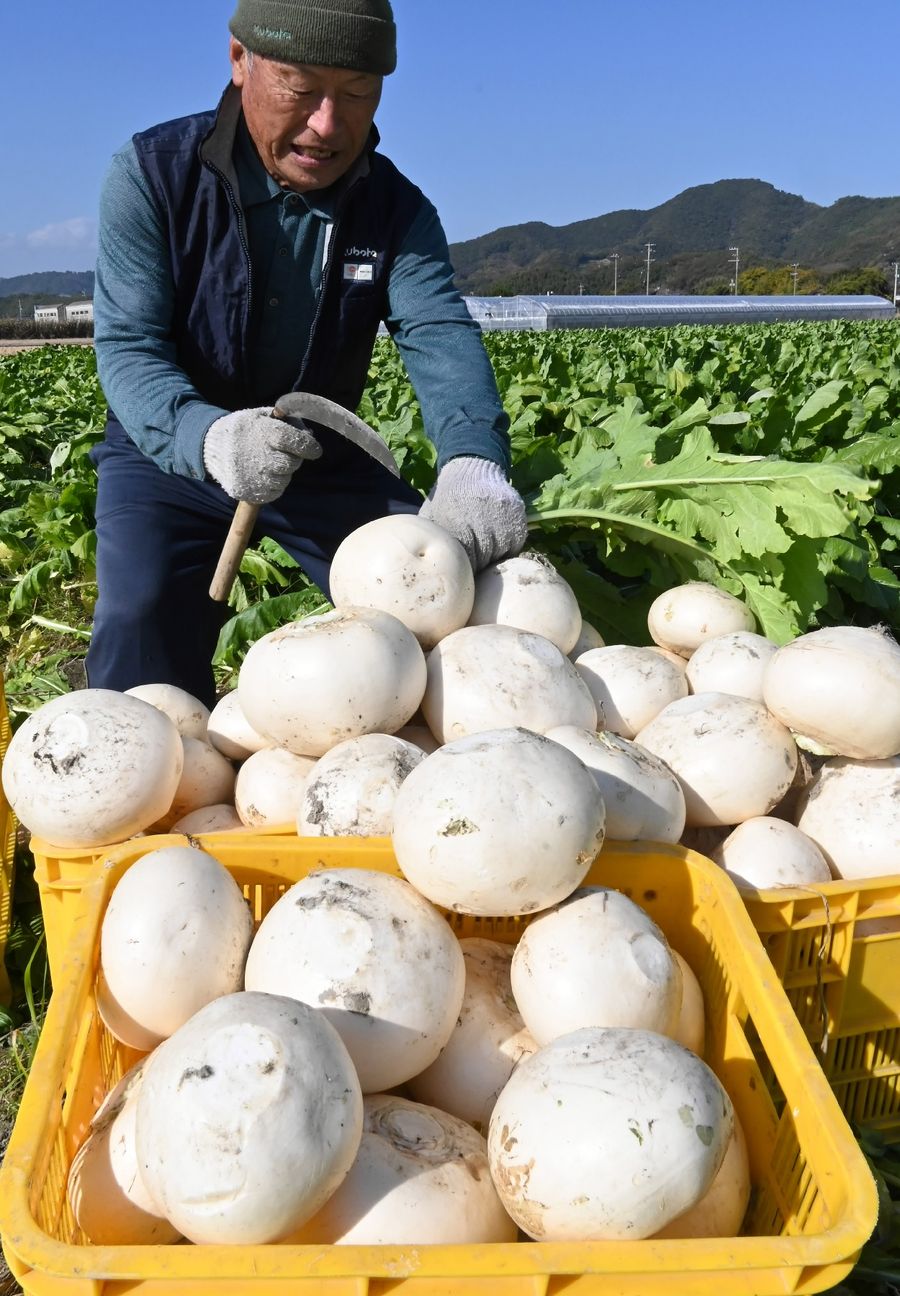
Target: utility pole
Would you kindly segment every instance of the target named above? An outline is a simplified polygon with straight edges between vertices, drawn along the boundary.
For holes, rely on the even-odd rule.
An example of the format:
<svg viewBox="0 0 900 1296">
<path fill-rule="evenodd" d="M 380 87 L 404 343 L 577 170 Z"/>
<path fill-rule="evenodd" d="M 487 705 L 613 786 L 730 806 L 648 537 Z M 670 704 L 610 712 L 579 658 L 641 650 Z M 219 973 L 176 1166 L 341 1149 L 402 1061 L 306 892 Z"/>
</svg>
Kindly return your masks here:
<svg viewBox="0 0 900 1296">
<path fill-rule="evenodd" d="M 893 265 L 894 269 L 894 279 L 893 302 L 896 310 L 898 300 L 898 268 L 900 268 L 900 262 L 894 261 Z"/>
<path fill-rule="evenodd" d="M 647 251 L 646 264 L 646 295 L 649 295 L 650 279 L 650 265 L 653 260 L 652 253 L 655 248 L 655 243 L 648 242 L 645 246 Z"/>
<path fill-rule="evenodd" d="M 614 252 L 610 258 L 613 262 L 614 270 L 614 274 L 613 295 L 617 296 L 617 272 L 619 256 L 619 252 Z"/>
<path fill-rule="evenodd" d="M 734 269 L 733 290 L 736 296 L 738 292 L 739 268 L 739 247 L 735 246 L 730 246 L 729 251 L 734 255 L 729 258 L 729 262 L 734 264 Z"/>
<path fill-rule="evenodd" d="M 799 270 L 799 263 L 792 263 L 791 270 L 791 276 L 793 283 L 792 293 L 796 296 Z"/>
</svg>

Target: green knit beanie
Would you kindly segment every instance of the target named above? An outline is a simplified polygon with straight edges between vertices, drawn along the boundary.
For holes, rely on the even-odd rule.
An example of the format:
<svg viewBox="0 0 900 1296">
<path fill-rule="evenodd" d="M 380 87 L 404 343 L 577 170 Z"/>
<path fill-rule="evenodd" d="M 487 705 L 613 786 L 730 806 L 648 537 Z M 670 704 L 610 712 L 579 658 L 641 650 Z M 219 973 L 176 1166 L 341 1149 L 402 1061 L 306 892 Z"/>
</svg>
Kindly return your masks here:
<svg viewBox="0 0 900 1296">
<path fill-rule="evenodd" d="M 396 30 L 389 0 L 239 0 L 229 25 L 231 32 L 245 48 L 259 55 L 281 61 L 342 68 L 383 75 L 393 72 L 396 65 Z"/>
</svg>

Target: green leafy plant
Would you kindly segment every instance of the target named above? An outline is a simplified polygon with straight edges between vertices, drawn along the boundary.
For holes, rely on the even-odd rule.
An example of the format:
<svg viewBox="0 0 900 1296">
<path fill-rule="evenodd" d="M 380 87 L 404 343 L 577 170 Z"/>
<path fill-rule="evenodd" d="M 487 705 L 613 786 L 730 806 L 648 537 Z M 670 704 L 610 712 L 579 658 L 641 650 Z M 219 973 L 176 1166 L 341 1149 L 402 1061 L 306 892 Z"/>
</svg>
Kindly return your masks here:
<svg viewBox="0 0 900 1296">
<path fill-rule="evenodd" d="M 823 324 L 485 335 L 511 426 L 514 481 L 529 501 L 533 546 L 548 554 L 576 589 L 587 614 L 607 638 L 646 642 L 646 610 L 656 593 L 687 579 L 713 580 L 749 601 L 765 633 L 780 641 L 818 624 L 887 622 L 900 627 L 900 580 L 897 575 L 900 499 L 900 371 L 894 325 L 837 321 Z M 392 434 L 406 428 L 402 448 L 404 469 L 424 491 L 433 479 L 433 457 L 423 452 L 417 405 L 401 425 L 397 412 L 404 400 L 414 401 L 396 353 L 386 348 L 377 354 L 376 389 L 390 391 Z"/>
<path fill-rule="evenodd" d="M 873 1235 L 862 1251 L 858 1264 L 844 1283 L 830 1290 L 833 1296 L 897 1296 L 900 1291 L 900 1144 L 888 1142 L 879 1131 L 861 1127 L 857 1132 L 857 1137 L 876 1182 L 879 1202 L 879 1216 Z"/>
</svg>

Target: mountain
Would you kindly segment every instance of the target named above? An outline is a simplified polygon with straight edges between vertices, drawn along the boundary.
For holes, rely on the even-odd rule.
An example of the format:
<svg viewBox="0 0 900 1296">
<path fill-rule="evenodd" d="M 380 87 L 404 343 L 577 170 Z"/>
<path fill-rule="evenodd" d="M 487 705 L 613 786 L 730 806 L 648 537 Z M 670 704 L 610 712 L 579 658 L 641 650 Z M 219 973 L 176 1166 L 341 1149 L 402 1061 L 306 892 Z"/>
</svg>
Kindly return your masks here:
<svg viewBox="0 0 900 1296">
<path fill-rule="evenodd" d="M 559 227 L 536 221 L 505 227 L 450 247 L 458 287 L 465 294 L 567 292 L 608 293 L 613 291 L 614 269 L 619 293 L 646 291 L 646 243 L 652 243 L 651 291 L 677 293 L 727 292 L 733 271 L 731 248 L 740 248 L 740 287 L 747 292 L 790 292 L 789 267 L 795 263 L 800 267 L 799 291 L 890 292 L 893 275 L 887 268 L 900 254 L 900 197 L 870 198 L 849 195 L 824 208 L 758 179 L 729 179 L 689 188 L 650 210 L 623 209 Z M 36 273 L 0 279 L 0 316 L 17 316 L 32 318 L 32 305 L 93 295 L 93 271 Z M 873 268 L 866 274 L 853 273 L 864 267 Z M 611 254 L 620 256 L 615 267 Z"/>
<path fill-rule="evenodd" d="M 18 294 L 44 297 L 48 299 L 89 297 L 93 294 L 94 276 L 93 271 L 45 271 L 4 278 L 0 277 L 0 297 L 13 296 Z"/>
<path fill-rule="evenodd" d="M 33 310 L 36 305 L 47 305 L 93 297 L 94 271 L 45 271 L 4 278 L 0 276 L 0 318 L 12 318 L 33 319 Z"/>
<path fill-rule="evenodd" d="M 450 245 L 457 283 L 463 293 L 569 291 L 610 292 L 613 280 L 611 253 L 618 252 L 618 287 L 620 292 L 643 291 L 647 242 L 652 243 L 651 282 L 662 292 L 727 290 L 731 247 L 740 248 L 740 268 L 788 266 L 795 262 L 826 277 L 861 266 L 885 266 L 900 246 L 900 198 L 845 197 L 824 208 L 757 179 L 733 179 L 692 187 L 650 210 L 626 209 L 559 227 L 537 222 L 505 227 L 480 237 Z"/>
</svg>

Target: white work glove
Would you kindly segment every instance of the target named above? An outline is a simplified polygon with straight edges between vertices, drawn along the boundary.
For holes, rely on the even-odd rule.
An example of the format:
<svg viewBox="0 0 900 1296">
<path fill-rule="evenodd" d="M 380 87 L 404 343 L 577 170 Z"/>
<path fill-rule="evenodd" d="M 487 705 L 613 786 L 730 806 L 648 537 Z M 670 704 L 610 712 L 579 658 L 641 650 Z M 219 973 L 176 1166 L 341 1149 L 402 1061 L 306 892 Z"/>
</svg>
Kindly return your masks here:
<svg viewBox="0 0 900 1296">
<path fill-rule="evenodd" d="M 448 461 L 441 470 L 434 487 L 420 510 L 420 514 L 452 534 L 461 542 L 475 571 L 521 551 L 527 539 L 526 511 L 524 501 L 507 479 L 503 469 L 493 461 L 476 457 L 461 456 Z"/>
<path fill-rule="evenodd" d="M 203 461 L 207 472 L 232 498 L 258 504 L 271 502 L 282 495 L 294 473 L 305 460 L 318 459 L 322 452 L 319 443 L 302 422 L 272 417 L 272 406 L 237 410 L 214 421 L 206 433 L 203 444 Z"/>
</svg>

